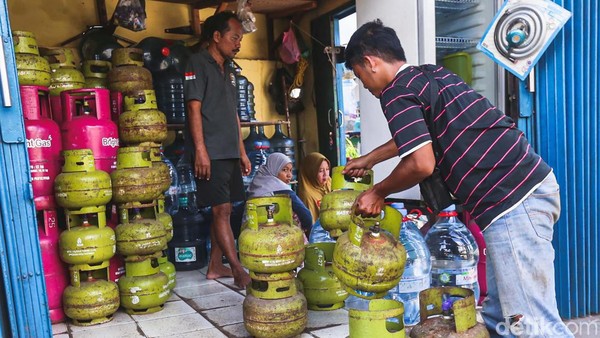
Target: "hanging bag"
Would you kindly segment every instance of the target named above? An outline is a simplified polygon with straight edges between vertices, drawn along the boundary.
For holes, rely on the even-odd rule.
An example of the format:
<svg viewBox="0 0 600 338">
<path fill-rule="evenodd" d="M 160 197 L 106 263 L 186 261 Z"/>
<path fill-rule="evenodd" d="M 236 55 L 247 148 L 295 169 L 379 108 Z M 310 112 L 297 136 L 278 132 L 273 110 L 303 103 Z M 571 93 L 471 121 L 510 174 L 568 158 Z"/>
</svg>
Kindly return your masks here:
<svg viewBox="0 0 600 338">
<path fill-rule="evenodd" d="M 113 22 L 117 25 L 133 31 L 141 31 L 146 29 L 146 23 L 145 0 L 119 0 L 115 9 L 113 16 Z"/>
<path fill-rule="evenodd" d="M 438 214 L 442 210 L 455 203 L 453 196 L 443 180 L 440 170 L 437 165 L 437 160 L 441 154 L 441 150 L 437 141 L 437 138 L 433 128 L 433 117 L 440 111 L 439 107 L 438 92 L 439 88 L 436 81 L 431 72 L 422 67 L 418 67 L 429 81 L 431 94 L 431 107 L 429 117 L 426 113 L 424 118 L 432 139 L 432 145 L 436 161 L 436 165 L 432 175 L 428 177 L 419 183 L 420 191 L 425 203 L 431 210 L 434 214 Z"/>
</svg>

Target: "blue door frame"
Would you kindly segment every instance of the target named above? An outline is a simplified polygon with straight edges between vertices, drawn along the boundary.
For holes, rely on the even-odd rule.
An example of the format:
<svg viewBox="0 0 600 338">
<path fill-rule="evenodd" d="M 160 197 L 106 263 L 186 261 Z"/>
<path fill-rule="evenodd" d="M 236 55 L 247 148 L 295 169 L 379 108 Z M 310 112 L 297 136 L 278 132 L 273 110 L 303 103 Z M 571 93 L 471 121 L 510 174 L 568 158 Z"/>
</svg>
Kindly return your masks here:
<svg viewBox="0 0 600 338">
<path fill-rule="evenodd" d="M 33 195 L 19 91 L 13 45 L 6 0 L 0 0 L 0 51 L 4 53 L 0 57 L 0 140 L 0 264 L 3 295 L 4 302 L 0 305 L 0 315 L 4 317 L 0 321 L 0 332 L 3 337 L 51 337 L 52 334 L 40 250 L 35 207 L 33 201 Z"/>
<path fill-rule="evenodd" d="M 599 27 L 600 11 L 598 1 L 567 0 L 553 0 L 571 12 L 572 16 L 540 60 L 536 68 L 536 112 L 533 121 L 519 127 L 535 133 L 534 138 L 535 149 L 553 168 L 561 188 L 562 214 L 555 227 L 554 238 L 557 300 L 560 313 L 565 319 L 600 313 L 600 296 L 599 292 L 600 274 L 600 157 L 599 147 L 600 143 L 600 112 L 598 99 L 600 95 L 599 43 L 600 33 Z"/>
</svg>

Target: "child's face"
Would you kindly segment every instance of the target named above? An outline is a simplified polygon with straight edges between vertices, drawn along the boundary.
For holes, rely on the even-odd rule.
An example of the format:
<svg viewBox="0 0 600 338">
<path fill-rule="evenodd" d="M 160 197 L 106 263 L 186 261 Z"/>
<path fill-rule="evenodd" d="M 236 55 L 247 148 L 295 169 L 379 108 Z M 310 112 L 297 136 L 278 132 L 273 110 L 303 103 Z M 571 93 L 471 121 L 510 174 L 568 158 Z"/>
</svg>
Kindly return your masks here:
<svg viewBox="0 0 600 338">
<path fill-rule="evenodd" d="M 322 161 L 319 170 L 317 177 L 318 184 L 319 183 L 322 187 L 326 183 L 329 177 L 330 173 L 329 165 L 326 161 Z"/>
<path fill-rule="evenodd" d="M 287 184 L 289 184 L 291 182 L 292 176 L 293 178 L 292 172 L 293 166 L 292 168 L 292 163 L 288 163 L 281 169 L 277 176 L 279 179 Z"/>
</svg>

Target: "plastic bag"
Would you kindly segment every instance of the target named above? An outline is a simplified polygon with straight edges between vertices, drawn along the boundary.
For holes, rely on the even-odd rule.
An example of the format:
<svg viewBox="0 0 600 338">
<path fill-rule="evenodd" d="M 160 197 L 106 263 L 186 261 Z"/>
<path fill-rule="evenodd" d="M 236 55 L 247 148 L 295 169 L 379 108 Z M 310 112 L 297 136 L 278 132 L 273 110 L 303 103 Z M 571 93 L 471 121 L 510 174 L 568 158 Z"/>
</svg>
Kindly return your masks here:
<svg viewBox="0 0 600 338">
<path fill-rule="evenodd" d="M 294 30 L 290 27 L 287 31 L 283 33 L 282 42 L 279 48 L 279 55 L 282 61 L 287 64 L 293 64 L 299 61 L 301 55 Z"/>
<path fill-rule="evenodd" d="M 119 0 L 116 7 L 115 11 L 113 15 L 113 20 L 115 24 L 133 31 L 140 31 L 146 29 L 145 21 L 146 17 L 145 6 L 145 0 Z"/>
<path fill-rule="evenodd" d="M 238 0 L 237 13 L 238 17 L 241 21 L 244 33 L 250 33 L 254 32 L 258 29 L 255 24 L 256 18 L 251 10 L 249 2 L 246 0 Z"/>
</svg>

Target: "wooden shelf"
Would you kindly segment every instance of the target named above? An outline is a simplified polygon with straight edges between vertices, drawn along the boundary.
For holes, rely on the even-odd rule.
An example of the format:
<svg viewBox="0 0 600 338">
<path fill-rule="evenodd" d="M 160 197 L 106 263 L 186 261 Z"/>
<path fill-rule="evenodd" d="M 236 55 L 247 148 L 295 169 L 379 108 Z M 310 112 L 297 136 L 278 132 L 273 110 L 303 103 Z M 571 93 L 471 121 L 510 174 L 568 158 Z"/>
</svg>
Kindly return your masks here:
<svg viewBox="0 0 600 338">
<path fill-rule="evenodd" d="M 283 124 L 288 125 L 290 124 L 290 121 L 279 120 L 277 121 L 260 121 L 246 122 L 242 122 L 240 123 L 242 127 L 255 126 L 264 126 L 275 125 L 279 125 Z"/>
<path fill-rule="evenodd" d="M 279 120 L 277 121 L 261 121 L 245 122 L 241 122 L 241 127 L 258 126 L 280 125 L 290 125 L 290 121 Z M 179 130 L 184 129 L 185 125 L 186 124 L 168 124 L 167 127 L 170 130 Z"/>
<path fill-rule="evenodd" d="M 317 0 L 250 0 L 251 8 L 254 13 L 266 14 L 270 17 L 284 17 L 303 12 L 313 9 L 317 7 Z M 195 9 L 200 9 L 219 6 L 223 3 L 227 5 L 227 9 L 235 11 L 237 10 L 237 2 L 234 0 L 153 0 L 157 1 L 183 4 L 187 4 L 191 6 Z"/>
</svg>

